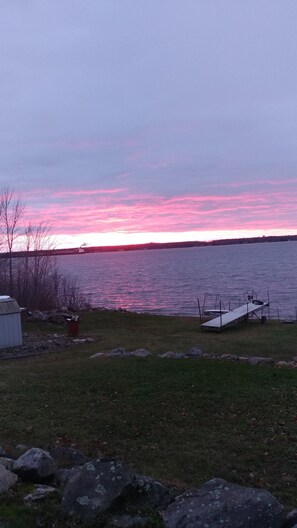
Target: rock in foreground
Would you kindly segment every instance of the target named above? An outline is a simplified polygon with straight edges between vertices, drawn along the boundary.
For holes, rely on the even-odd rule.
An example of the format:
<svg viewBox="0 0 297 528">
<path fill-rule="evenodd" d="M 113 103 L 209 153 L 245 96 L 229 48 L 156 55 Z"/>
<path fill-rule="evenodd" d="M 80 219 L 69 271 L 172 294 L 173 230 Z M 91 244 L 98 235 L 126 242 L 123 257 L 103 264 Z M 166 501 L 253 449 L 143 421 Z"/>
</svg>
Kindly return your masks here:
<svg viewBox="0 0 297 528">
<path fill-rule="evenodd" d="M 81 467 L 68 481 L 65 487 L 62 500 L 62 509 L 65 514 L 87 521 L 96 519 L 97 516 L 108 510 L 118 501 L 125 496 L 135 477 L 134 472 L 126 465 L 116 460 L 106 461 L 103 459 L 90 462 Z"/>
<path fill-rule="evenodd" d="M 283 507 L 268 491 L 254 488 L 247 488 L 234 484 L 228 483 L 222 479 L 213 479 L 200 488 L 188 491 L 176 498 L 175 502 L 170 505 L 162 514 L 166 528 L 255 528 L 281 528 L 284 521 L 284 511 Z"/>
</svg>

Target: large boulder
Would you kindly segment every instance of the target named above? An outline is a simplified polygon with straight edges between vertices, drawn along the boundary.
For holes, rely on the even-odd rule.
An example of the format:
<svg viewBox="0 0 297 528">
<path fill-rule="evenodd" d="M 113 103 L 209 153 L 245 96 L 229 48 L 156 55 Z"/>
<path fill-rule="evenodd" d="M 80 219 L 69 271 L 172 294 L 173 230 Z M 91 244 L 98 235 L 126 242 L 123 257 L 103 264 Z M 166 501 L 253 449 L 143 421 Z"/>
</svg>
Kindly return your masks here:
<svg viewBox="0 0 297 528">
<path fill-rule="evenodd" d="M 39 448 L 32 448 L 28 450 L 16 460 L 13 467 L 13 471 L 19 475 L 23 480 L 27 480 L 32 482 L 41 483 L 47 480 L 52 477 L 55 471 L 55 465 L 53 459 L 48 452 L 43 450 Z"/>
<path fill-rule="evenodd" d="M 235 484 L 229 483 L 222 479 L 213 479 L 200 488 L 189 490 L 177 497 L 174 503 L 170 504 L 166 510 L 162 512 L 162 515 L 166 528 L 203 528 L 207 527 L 212 528 L 235 528 L 281 528 L 284 521 L 284 511 L 283 507 L 268 491 L 254 488 L 246 488 Z"/>
<path fill-rule="evenodd" d="M 68 481 L 64 489 L 62 501 L 62 509 L 65 514 L 87 521 L 94 520 L 99 515 L 110 509 L 124 499 L 135 477 L 134 473 L 128 466 L 117 460 L 109 460 L 101 459 L 87 463 L 81 467 Z"/>
<path fill-rule="evenodd" d="M 15 474 L 8 470 L 1 464 L 0 465 L 0 495 L 4 493 L 5 493 L 17 483 L 18 478 Z"/>
</svg>

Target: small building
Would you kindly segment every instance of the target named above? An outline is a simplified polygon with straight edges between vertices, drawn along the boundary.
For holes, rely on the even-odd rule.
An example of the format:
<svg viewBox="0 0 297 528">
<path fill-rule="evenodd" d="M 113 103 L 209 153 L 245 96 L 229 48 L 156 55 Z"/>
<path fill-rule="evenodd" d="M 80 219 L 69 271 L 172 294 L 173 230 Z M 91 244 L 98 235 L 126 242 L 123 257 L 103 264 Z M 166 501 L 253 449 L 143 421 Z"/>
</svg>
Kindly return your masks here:
<svg viewBox="0 0 297 528">
<path fill-rule="evenodd" d="M 21 315 L 21 311 L 16 300 L 11 298 L 10 296 L 0 296 L 0 348 L 7 348 L 22 345 L 22 334 Z"/>
</svg>

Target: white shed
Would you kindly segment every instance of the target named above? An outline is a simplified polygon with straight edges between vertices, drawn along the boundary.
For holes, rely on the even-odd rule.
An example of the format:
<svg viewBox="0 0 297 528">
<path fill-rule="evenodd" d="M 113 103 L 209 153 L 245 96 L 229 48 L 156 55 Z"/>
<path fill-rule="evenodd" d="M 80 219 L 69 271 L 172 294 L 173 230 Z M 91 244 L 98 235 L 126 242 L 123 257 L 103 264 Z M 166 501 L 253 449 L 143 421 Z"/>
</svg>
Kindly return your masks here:
<svg viewBox="0 0 297 528">
<path fill-rule="evenodd" d="M 16 300 L 8 296 L 0 296 L 0 348 L 7 348 L 22 345 L 22 336 L 21 315 L 21 311 Z"/>
</svg>

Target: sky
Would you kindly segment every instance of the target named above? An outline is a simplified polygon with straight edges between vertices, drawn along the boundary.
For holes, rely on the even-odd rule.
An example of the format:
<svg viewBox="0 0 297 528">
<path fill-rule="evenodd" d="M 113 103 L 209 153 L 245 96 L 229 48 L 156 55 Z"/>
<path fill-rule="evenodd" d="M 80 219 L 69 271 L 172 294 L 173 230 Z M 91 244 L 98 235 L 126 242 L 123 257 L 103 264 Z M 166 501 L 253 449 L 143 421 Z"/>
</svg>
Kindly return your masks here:
<svg viewBox="0 0 297 528">
<path fill-rule="evenodd" d="M 27 218 L 33 223 L 43 219 L 55 235 L 58 246 L 105 245 L 167 241 L 202 240 L 297 233 L 297 0 L 94 0 L 0 0 L 0 187 L 11 186 L 25 203 Z"/>
</svg>

